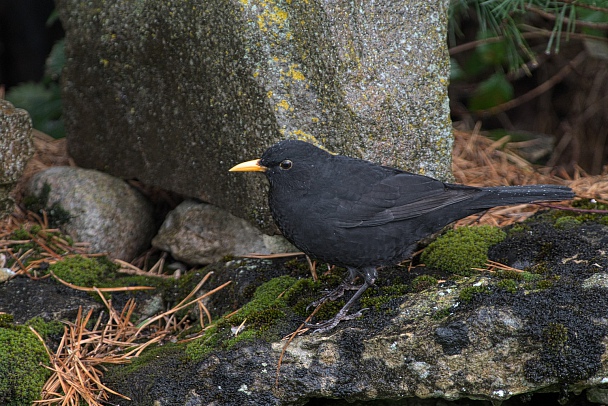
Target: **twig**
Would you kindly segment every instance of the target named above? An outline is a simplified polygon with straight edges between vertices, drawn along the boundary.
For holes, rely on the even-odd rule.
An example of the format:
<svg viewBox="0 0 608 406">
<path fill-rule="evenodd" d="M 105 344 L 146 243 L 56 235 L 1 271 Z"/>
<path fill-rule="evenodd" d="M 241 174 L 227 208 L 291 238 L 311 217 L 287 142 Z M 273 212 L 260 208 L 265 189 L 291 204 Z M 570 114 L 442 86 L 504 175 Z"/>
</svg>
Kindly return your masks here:
<svg viewBox="0 0 608 406">
<path fill-rule="evenodd" d="M 92 287 L 92 288 L 77 286 L 65 281 L 58 277 L 50 270 L 50 273 L 56 280 L 65 285 L 73 289 L 88 292 L 100 291 L 101 292 L 109 292 L 128 291 L 147 290 L 156 289 L 155 287 L 145 286 L 120 287 L 108 288 L 100 288 Z"/>
<path fill-rule="evenodd" d="M 283 346 L 277 365 L 275 384 L 275 388 L 278 388 L 279 379 L 280 371 L 284 355 L 288 347 L 295 337 L 301 333 L 308 331 L 309 330 L 304 328 L 306 325 L 318 311 L 322 307 L 325 302 L 318 305 L 314 310 L 306 319 L 296 330 L 285 337 L 287 340 L 286 344 Z"/>
<path fill-rule="evenodd" d="M 304 253 L 302 252 L 293 252 L 291 253 L 284 253 L 268 254 L 248 253 L 250 254 L 241 255 L 240 257 L 244 258 L 259 259 L 270 259 L 281 258 L 297 256 L 304 255 Z"/>
<path fill-rule="evenodd" d="M 586 55 L 585 51 L 581 51 L 575 58 L 562 68 L 552 77 L 535 88 L 524 94 L 516 98 L 488 109 L 475 111 L 475 113 L 481 116 L 491 116 L 509 110 L 535 98 L 547 91 L 560 82 L 574 69 L 584 60 Z"/>
</svg>

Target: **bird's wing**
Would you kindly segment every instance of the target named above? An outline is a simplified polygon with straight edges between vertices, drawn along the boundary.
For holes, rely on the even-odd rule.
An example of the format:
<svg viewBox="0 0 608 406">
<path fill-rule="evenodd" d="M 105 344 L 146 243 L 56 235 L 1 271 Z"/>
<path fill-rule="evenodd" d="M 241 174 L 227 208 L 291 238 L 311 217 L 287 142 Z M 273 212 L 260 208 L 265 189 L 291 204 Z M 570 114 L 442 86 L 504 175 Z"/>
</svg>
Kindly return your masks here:
<svg viewBox="0 0 608 406">
<path fill-rule="evenodd" d="M 471 198 L 473 194 L 479 193 L 479 189 L 465 186 L 447 185 L 435 179 L 405 172 L 400 172 L 387 177 L 371 185 L 354 199 L 347 194 L 339 196 L 339 203 L 334 220 L 336 225 L 341 228 L 370 227 L 414 218 L 449 206 Z"/>
</svg>

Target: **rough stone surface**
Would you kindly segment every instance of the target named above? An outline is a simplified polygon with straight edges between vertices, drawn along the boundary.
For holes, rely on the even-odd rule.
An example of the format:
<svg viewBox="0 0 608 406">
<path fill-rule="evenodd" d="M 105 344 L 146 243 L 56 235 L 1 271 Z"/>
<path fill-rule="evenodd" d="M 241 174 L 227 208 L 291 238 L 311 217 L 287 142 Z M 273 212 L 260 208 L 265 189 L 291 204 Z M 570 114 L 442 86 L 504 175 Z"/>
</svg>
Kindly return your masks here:
<svg viewBox="0 0 608 406">
<path fill-rule="evenodd" d="M 90 294 L 67 287 L 49 279 L 35 280 L 21 276 L 0 284 L 0 312 L 8 313 L 14 316 L 14 320 L 18 323 L 23 323 L 35 317 L 41 317 L 46 320 L 75 320 L 79 307 L 83 308 L 84 315 L 90 309 L 100 310 L 104 305 L 93 299 Z"/>
<path fill-rule="evenodd" d="M 143 250 L 148 247 L 155 231 L 152 206 L 143 195 L 123 181 L 98 171 L 71 167 L 52 167 L 33 176 L 28 187 L 28 194 L 35 196 L 42 196 L 45 185 L 51 186 L 46 206 L 52 217 L 58 206 L 69 213 L 69 220 L 61 226 L 63 230 L 77 241 L 91 243 L 90 252 L 107 252 L 114 258 L 130 261 Z"/>
<path fill-rule="evenodd" d="M 601 404 L 607 404 L 608 402 L 608 389 L 597 387 L 599 388 L 591 388 L 591 389 L 587 391 L 587 398 L 589 402 Z"/>
<path fill-rule="evenodd" d="M 299 251 L 282 236 L 271 236 L 263 235 L 259 230 L 243 219 L 234 216 L 226 211 L 209 204 L 187 200 L 182 203 L 167 216 L 158 233 L 152 241 L 153 246 L 170 253 L 176 259 L 191 264 L 207 264 L 219 261 L 226 256 L 240 256 L 251 253 L 268 254 Z"/>
<path fill-rule="evenodd" d="M 23 173 L 28 160 L 33 156 L 34 150 L 32 136 L 32 123 L 29 114 L 24 110 L 15 108 L 10 102 L 0 99 L 0 218 L 5 216 L 13 212 L 14 202 L 11 193 Z"/>
<path fill-rule="evenodd" d="M 143 182 L 206 201 L 252 221 L 268 232 L 273 229 L 266 203 L 262 177 L 238 176 L 226 172 L 233 164 L 259 156 L 269 145 L 283 138 L 297 138 L 321 143 L 333 151 L 442 178 L 450 177 L 452 141 L 447 92 L 449 61 L 446 42 L 448 0 L 405 2 L 298 1 L 284 2 L 253 0 L 187 1 L 57 0 L 57 7 L 67 33 L 66 43 L 67 63 L 63 76 L 64 114 L 70 153 L 80 166 L 103 170 L 123 178 L 137 178 Z"/>
<path fill-rule="evenodd" d="M 410 405 L 408 399 L 481 399 L 500 403 L 522 394 L 526 395 L 507 404 L 555 404 L 559 396 L 564 404 L 568 394 L 578 394 L 592 387 L 587 396 L 603 402 L 608 375 L 608 287 L 590 282 L 603 280 L 608 271 L 608 226 L 586 222 L 570 230 L 558 230 L 543 221 L 524 225 L 492 249 L 491 258 L 512 266 L 519 259 L 529 263 L 528 281 L 513 274 L 484 273 L 468 278 L 451 279 L 418 293 L 408 293 L 379 308 L 370 308 L 361 318 L 341 323 L 331 333 L 298 335 L 289 345 L 282 338 L 300 325 L 302 318 L 288 315 L 273 340 L 244 341 L 230 348 L 216 349 L 199 361 L 189 361 L 183 347 L 177 345 L 164 352 L 160 350 L 133 367 L 117 367 L 106 374 L 107 383 L 115 390 L 133 399 L 133 405 L 164 404 L 169 405 L 288 405 L 323 404 L 321 399 L 341 399 L 351 402 L 376 401 L 378 405 L 388 401 Z M 390 268 L 379 271 L 378 290 L 393 286 L 399 275 L 406 279 L 410 277 L 404 268 Z M 556 397 L 552 403 L 534 403 L 537 392 L 554 392 Z M 239 285 L 238 274 L 249 273 L 247 263 L 231 277 L 235 286 Z M 508 287 L 509 274 L 516 282 L 514 290 Z M 278 382 L 276 372 L 281 355 L 282 361 Z"/>
</svg>

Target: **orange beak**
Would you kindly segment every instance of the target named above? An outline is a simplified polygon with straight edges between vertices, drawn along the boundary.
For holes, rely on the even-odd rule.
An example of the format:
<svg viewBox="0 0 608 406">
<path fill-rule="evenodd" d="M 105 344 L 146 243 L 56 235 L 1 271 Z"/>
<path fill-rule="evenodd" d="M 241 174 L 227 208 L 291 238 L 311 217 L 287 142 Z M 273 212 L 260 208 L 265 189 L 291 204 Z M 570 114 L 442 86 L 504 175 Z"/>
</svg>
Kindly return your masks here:
<svg viewBox="0 0 608 406">
<path fill-rule="evenodd" d="M 257 160 L 253 160 L 245 162 L 238 164 L 230 169 L 229 171 L 234 172 L 239 171 L 262 172 L 266 171 L 266 167 L 260 164 L 260 160 L 258 158 Z"/>
</svg>

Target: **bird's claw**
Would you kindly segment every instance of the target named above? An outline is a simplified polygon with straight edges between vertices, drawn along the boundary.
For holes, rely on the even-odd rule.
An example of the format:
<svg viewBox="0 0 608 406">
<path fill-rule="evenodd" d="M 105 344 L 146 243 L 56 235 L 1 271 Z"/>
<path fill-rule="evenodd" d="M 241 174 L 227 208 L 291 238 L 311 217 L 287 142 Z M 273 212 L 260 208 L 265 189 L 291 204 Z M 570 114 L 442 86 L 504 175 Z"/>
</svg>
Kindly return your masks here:
<svg viewBox="0 0 608 406">
<path fill-rule="evenodd" d="M 316 323 L 305 323 L 305 327 L 306 327 L 312 330 L 312 334 L 318 334 L 326 332 L 332 329 L 338 325 L 342 321 L 352 320 L 358 318 L 362 316 L 364 311 L 368 310 L 367 308 L 363 308 L 356 312 L 351 314 L 340 314 L 343 312 L 339 312 L 333 318 L 322 322 Z"/>
<path fill-rule="evenodd" d="M 338 299 L 344 295 L 345 291 L 350 290 L 358 290 L 362 286 L 357 286 L 353 284 L 346 282 L 342 282 L 340 285 L 319 299 L 309 304 L 306 309 L 308 312 L 311 308 L 315 308 L 329 301 L 334 301 Z"/>
</svg>

